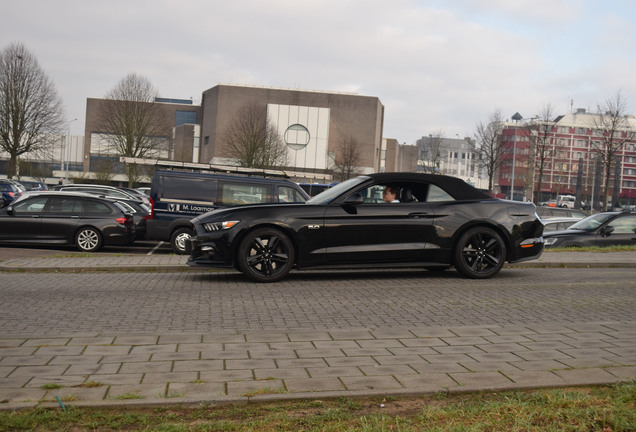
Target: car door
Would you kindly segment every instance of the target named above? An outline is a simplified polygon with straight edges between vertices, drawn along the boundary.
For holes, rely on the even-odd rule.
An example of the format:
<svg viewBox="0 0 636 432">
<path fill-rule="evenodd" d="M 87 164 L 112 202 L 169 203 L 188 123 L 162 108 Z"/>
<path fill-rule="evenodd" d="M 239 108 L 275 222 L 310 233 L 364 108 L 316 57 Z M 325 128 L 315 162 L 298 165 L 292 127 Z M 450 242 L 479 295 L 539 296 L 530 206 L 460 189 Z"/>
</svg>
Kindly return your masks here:
<svg viewBox="0 0 636 432">
<path fill-rule="evenodd" d="M 636 245 L 636 214 L 626 214 L 624 215 L 620 215 L 610 221 L 598 231 L 594 241 L 595 246 L 628 245 Z"/>
<path fill-rule="evenodd" d="M 0 221 L 0 239 L 7 241 L 36 241 L 40 238 L 41 228 L 41 217 L 47 202 L 47 197 L 35 196 L 36 197 L 27 198 L 9 206 L 2 211 L 2 215 Z"/>
<path fill-rule="evenodd" d="M 52 196 L 49 200 L 41 219 L 41 238 L 46 241 L 51 242 L 73 242 L 75 231 L 79 226 L 83 212 L 82 202 L 82 198 L 71 196 Z"/>
<path fill-rule="evenodd" d="M 398 263 L 425 262 L 427 242 L 432 237 L 434 215 L 433 208 L 429 203 L 416 201 L 388 203 L 382 201 L 382 188 L 375 186 L 359 192 L 363 199 L 363 202 L 328 206 L 324 220 L 324 235 L 327 258 L 327 262 L 332 265 L 343 264 L 372 264 L 376 261 L 391 261 Z"/>
</svg>

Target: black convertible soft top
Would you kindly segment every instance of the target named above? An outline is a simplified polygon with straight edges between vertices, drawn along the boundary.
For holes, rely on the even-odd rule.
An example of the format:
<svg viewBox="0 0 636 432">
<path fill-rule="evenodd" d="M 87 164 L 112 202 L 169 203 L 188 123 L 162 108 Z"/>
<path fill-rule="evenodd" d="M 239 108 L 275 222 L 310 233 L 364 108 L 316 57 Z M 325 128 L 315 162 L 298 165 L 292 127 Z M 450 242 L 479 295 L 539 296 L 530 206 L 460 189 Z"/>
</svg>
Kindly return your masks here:
<svg viewBox="0 0 636 432">
<path fill-rule="evenodd" d="M 495 199 L 488 194 L 470 185 L 463 180 L 458 178 L 449 176 L 432 174 L 393 172 L 388 173 L 383 173 L 369 174 L 364 176 L 373 179 L 375 183 L 385 183 L 416 182 L 424 182 L 437 185 L 457 200 L 474 200 Z"/>
</svg>

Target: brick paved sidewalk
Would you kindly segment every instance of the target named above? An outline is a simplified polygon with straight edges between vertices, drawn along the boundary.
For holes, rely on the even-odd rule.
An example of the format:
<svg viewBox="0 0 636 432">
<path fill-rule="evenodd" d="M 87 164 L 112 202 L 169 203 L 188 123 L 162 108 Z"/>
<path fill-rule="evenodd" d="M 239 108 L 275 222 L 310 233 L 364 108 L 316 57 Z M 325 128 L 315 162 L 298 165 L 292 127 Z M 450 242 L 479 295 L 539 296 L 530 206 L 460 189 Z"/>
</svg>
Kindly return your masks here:
<svg viewBox="0 0 636 432">
<path fill-rule="evenodd" d="M 559 386 L 605 384 L 634 380 L 636 376 L 636 321 L 582 324 L 391 329 L 363 329 L 281 332 L 241 332 L 208 334 L 134 335 L 87 335 L 42 339 L 0 338 L 0 409 L 55 405 L 190 404 L 256 400 L 392 394 L 396 395 L 516 389 Z"/>
</svg>

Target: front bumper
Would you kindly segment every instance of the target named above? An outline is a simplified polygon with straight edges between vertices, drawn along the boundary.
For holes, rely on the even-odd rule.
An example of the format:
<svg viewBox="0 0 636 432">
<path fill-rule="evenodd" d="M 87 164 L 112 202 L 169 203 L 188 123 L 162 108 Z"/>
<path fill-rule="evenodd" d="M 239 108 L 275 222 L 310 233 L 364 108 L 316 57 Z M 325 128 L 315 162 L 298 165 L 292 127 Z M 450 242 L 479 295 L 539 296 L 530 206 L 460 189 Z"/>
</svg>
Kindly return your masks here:
<svg viewBox="0 0 636 432">
<path fill-rule="evenodd" d="M 206 241 L 202 242 L 195 237 L 186 240 L 186 253 L 190 255 L 187 262 L 188 266 L 199 267 L 215 267 L 224 268 L 233 266 L 232 256 L 229 250 L 221 245 L 221 243 L 213 241 Z"/>
</svg>

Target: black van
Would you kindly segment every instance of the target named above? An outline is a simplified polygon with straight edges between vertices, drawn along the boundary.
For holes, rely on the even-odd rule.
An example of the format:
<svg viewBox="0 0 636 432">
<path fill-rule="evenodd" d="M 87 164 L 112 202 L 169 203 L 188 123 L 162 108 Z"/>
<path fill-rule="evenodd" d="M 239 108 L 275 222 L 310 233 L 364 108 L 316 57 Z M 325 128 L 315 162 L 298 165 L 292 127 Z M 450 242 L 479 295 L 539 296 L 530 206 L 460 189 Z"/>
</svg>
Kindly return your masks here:
<svg viewBox="0 0 636 432">
<path fill-rule="evenodd" d="M 177 253 L 184 254 L 186 240 L 194 234 L 189 220 L 200 214 L 220 208 L 232 206 L 262 203 L 293 202 L 305 202 L 309 197 L 297 183 L 282 179 L 212 174 L 165 170 L 156 170 L 152 179 L 150 194 L 153 209 L 152 218 L 147 221 L 146 239 L 153 240 L 170 241 L 172 249 Z"/>
</svg>

